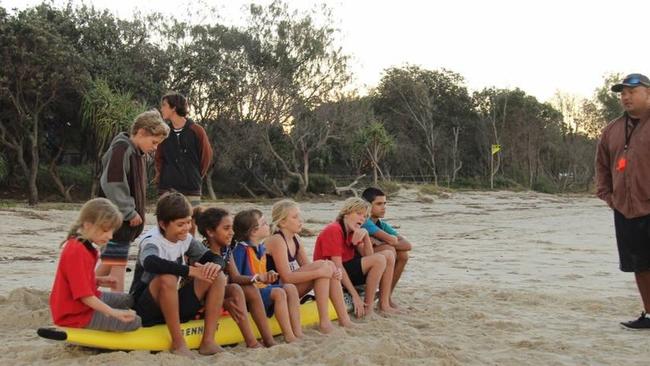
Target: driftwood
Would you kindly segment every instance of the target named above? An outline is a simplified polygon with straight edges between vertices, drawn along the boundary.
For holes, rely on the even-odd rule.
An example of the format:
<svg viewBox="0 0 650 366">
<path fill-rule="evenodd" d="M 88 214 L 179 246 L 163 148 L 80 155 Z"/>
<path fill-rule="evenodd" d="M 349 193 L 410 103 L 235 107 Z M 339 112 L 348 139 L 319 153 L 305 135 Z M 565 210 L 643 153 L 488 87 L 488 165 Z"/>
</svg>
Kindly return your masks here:
<svg viewBox="0 0 650 366">
<path fill-rule="evenodd" d="M 354 186 L 359 183 L 359 180 L 366 176 L 365 175 L 365 174 L 358 176 L 352 183 L 346 186 L 342 186 L 342 187 L 335 186 L 335 191 L 337 195 L 340 195 L 345 192 L 352 192 L 356 198 L 357 196 L 358 198 L 358 194 Z"/>
</svg>

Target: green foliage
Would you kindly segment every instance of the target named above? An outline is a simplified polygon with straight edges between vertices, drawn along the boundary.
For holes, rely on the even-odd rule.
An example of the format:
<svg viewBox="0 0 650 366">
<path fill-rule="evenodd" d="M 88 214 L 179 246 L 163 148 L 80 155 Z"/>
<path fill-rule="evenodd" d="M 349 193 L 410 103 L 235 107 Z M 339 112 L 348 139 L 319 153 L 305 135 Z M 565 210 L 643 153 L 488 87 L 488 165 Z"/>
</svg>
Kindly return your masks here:
<svg viewBox="0 0 650 366">
<path fill-rule="evenodd" d="M 401 185 L 398 182 L 389 180 L 383 180 L 378 183 L 379 188 L 385 193 L 388 195 L 391 195 L 396 193 L 401 189 Z"/>
<path fill-rule="evenodd" d="M 336 182 L 332 178 L 325 174 L 309 174 L 309 183 L 307 189 L 307 193 L 320 194 L 334 194 L 335 190 Z M 291 178 L 289 183 L 288 188 L 289 193 L 294 194 L 299 193 L 300 189 L 298 179 L 296 178 Z"/>
<path fill-rule="evenodd" d="M 5 156 L 1 152 L 0 154 L 0 183 L 4 183 L 7 178 L 10 170 L 9 164 Z"/>
<path fill-rule="evenodd" d="M 63 184 L 67 187 L 71 185 L 74 185 L 72 192 L 81 197 L 87 197 L 94 178 L 93 177 L 91 164 L 85 164 L 81 165 L 58 165 L 57 170 L 60 178 Z M 47 166 L 41 165 L 38 172 L 38 178 L 39 188 L 46 193 L 59 193 L 55 191 L 55 185 Z"/>
<path fill-rule="evenodd" d="M 146 110 L 143 104 L 133 100 L 132 94 L 128 92 L 124 93 L 113 91 L 105 80 L 100 79 L 93 82 L 90 89 L 84 96 L 82 107 L 82 119 L 84 126 L 88 128 L 99 144 L 99 146 L 105 146 L 119 132 L 124 131 L 128 131 L 130 126 L 137 115 Z"/>
<path fill-rule="evenodd" d="M 603 119 L 608 122 L 618 118 L 623 113 L 623 109 L 619 100 L 618 94 L 611 91 L 611 86 L 621 81 L 623 77 L 623 75 L 619 73 L 604 75 L 603 85 L 597 89 L 595 95 L 599 105 L 598 109 Z"/>
</svg>

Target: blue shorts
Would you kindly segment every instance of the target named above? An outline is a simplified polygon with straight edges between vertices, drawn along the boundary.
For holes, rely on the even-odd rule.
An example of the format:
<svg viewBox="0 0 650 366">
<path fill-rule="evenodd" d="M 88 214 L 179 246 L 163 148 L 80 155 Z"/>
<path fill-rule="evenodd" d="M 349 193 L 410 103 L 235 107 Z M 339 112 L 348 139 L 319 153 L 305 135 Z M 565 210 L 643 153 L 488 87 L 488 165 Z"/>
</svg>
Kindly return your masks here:
<svg viewBox="0 0 650 366">
<path fill-rule="evenodd" d="M 271 292 L 274 288 L 278 288 L 283 289 L 282 285 L 268 285 L 267 287 L 261 288 L 259 289 L 265 309 L 267 317 L 271 317 L 274 313 L 274 303 L 272 299 L 271 298 Z"/>
</svg>

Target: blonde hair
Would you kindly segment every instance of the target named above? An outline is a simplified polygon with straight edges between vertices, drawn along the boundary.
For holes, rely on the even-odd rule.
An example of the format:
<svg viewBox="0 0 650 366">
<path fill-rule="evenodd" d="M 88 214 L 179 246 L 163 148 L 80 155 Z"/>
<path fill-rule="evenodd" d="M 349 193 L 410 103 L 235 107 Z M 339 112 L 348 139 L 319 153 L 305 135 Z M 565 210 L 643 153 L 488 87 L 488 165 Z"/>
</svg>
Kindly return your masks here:
<svg viewBox="0 0 650 366">
<path fill-rule="evenodd" d="M 279 229 L 278 223 L 282 221 L 287 218 L 291 209 L 295 208 L 299 208 L 299 205 L 294 201 L 290 199 L 285 199 L 275 203 L 272 208 L 271 216 L 272 220 L 271 228 L 273 232 Z"/>
<path fill-rule="evenodd" d="M 78 235 L 81 239 L 84 235 L 80 231 L 84 223 L 89 223 L 93 225 L 99 225 L 105 229 L 117 230 L 123 224 L 123 217 L 116 205 L 107 199 L 105 198 L 96 198 L 88 201 L 82 206 L 78 218 L 69 229 L 66 239 L 62 243 L 72 236 Z"/>
<path fill-rule="evenodd" d="M 164 122 L 160 114 L 157 110 L 150 110 L 137 115 L 131 127 L 131 136 L 136 135 L 138 130 L 143 130 L 152 136 L 160 136 L 166 138 L 169 134 L 170 129 L 168 125 Z"/>
<path fill-rule="evenodd" d="M 337 220 L 342 220 L 345 215 L 355 212 L 359 212 L 363 211 L 366 217 L 368 216 L 368 210 L 370 207 L 369 203 L 363 199 L 358 197 L 350 197 L 344 201 L 342 208 L 341 208 L 337 217 Z"/>
</svg>

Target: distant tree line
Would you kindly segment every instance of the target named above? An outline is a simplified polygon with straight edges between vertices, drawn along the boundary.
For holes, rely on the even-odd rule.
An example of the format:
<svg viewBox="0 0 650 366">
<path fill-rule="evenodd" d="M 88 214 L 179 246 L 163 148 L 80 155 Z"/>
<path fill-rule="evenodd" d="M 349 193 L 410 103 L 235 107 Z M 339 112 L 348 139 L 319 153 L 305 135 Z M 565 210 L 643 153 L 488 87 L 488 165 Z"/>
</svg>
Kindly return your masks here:
<svg viewBox="0 0 650 366">
<path fill-rule="evenodd" d="M 101 157 L 116 132 L 126 130 L 135 115 L 147 109 L 157 107 L 161 96 L 170 89 L 185 94 L 191 105 L 191 117 L 205 127 L 214 148 L 214 163 L 205 182 L 208 195 L 272 196 L 333 192 L 335 184 L 345 184 L 364 174 L 367 183 L 414 181 L 442 186 L 488 188 L 492 180 L 498 188 L 523 188 L 550 192 L 588 190 L 593 177 L 593 158 L 597 132 L 622 110 L 608 86 L 619 75 L 608 75 L 592 98 L 584 100 L 558 93 L 552 103 L 542 103 L 522 90 L 489 88 L 470 94 L 460 74 L 447 70 L 430 70 L 410 65 L 385 69 L 378 85 L 363 97 L 350 90 L 349 56 L 339 47 L 330 9 L 323 7 L 313 12 L 295 12 L 279 0 L 267 6 L 249 5 L 245 26 L 193 23 L 157 14 L 141 15 L 122 20 L 106 10 L 85 6 L 56 7 L 48 3 L 12 12 L 0 7 L 0 185 L 6 197 L 26 195 L 31 204 L 55 194 L 66 200 L 86 198 L 96 193 Z M 501 149 L 491 156 L 493 145 L 500 145 Z"/>
</svg>

